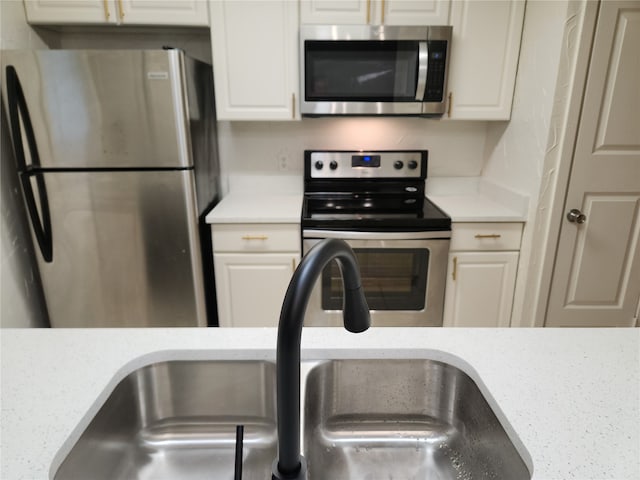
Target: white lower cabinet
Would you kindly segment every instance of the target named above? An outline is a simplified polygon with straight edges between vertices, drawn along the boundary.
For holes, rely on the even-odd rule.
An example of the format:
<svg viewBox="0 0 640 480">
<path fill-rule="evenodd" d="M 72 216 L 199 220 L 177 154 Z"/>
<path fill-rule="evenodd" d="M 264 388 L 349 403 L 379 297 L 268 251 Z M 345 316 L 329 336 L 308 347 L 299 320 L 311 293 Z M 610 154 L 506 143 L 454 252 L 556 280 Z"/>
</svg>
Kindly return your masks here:
<svg viewBox="0 0 640 480">
<path fill-rule="evenodd" d="M 280 224 L 234 224 L 212 225 L 218 319 L 220 327 L 277 327 L 283 300 L 292 275 L 300 260 L 300 233 L 298 225 Z"/>
<path fill-rule="evenodd" d="M 522 223 L 486 223 L 453 224 L 451 246 L 445 296 L 444 327 L 510 327 L 522 229 Z"/>
<path fill-rule="evenodd" d="M 271 253 L 245 254 L 221 253 L 214 255 L 219 322 L 221 327 L 274 327 L 278 325 L 280 311 L 285 294 L 293 272 L 298 262 L 297 254 L 277 254 Z"/>
</svg>

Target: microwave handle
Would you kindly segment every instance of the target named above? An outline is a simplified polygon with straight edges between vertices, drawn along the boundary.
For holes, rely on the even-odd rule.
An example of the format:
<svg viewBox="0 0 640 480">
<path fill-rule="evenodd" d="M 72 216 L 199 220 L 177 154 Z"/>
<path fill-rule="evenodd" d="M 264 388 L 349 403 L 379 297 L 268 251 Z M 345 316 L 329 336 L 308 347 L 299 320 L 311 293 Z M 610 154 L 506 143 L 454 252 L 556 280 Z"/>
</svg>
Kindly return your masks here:
<svg viewBox="0 0 640 480">
<path fill-rule="evenodd" d="M 428 67 L 428 60 L 429 56 L 428 49 L 428 43 L 424 41 L 419 42 L 418 63 L 418 76 L 416 90 L 416 95 L 415 99 L 422 102 L 424 98 L 427 81 Z"/>
</svg>

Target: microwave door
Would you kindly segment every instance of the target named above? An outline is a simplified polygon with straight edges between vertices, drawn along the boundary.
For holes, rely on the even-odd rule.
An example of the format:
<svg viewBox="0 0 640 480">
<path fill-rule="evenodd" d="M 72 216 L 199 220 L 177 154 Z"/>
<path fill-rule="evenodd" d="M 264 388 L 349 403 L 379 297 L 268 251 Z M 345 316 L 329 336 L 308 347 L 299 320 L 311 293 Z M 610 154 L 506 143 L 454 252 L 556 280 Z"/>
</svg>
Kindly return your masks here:
<svg viewBox="0 0 640 480">
<path fill-rule="evenodd" d="M 407 40 L 378 42 L 366 41 L 325 41 L 309 40 L 304 43 L 304 65 L 303 86 L 305 94 L 302 105 L 302 113 L 313 115 L 418 115 L 422 113 L 422 99 L 416 96 L 423 97 L 427 82 L 427 71 L 428 59 L 426 42 L 411 41 Z"/>
</svg>

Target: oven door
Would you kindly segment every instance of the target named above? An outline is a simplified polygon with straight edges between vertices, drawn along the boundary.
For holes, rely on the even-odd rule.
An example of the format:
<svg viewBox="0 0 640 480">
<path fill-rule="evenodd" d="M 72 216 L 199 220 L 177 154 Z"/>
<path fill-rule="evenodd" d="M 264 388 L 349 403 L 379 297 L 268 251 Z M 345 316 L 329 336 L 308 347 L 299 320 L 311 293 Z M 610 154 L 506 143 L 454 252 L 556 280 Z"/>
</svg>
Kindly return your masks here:
<svg viewBox="0 0 640 480">
<path fill-rule="evenodd" d="M 303 253 L 307 253 L 313 246 L 325 238 L 339 238 L 345 240 L 354 251 L 358 260 L 364 290 L 371 313 L 372 326 L 442 326 L 443 319 L 444 293 L 450 232 L 405 232 L 399 233 L 347 232 L 304 230 L 303 235 Z M 324 270 L 320 279 L 314 287 L 308 306 L 305 321 L 306 326 L 342 326 L 342 283 L 337 264 L 334 260 Z"/>
</svg>

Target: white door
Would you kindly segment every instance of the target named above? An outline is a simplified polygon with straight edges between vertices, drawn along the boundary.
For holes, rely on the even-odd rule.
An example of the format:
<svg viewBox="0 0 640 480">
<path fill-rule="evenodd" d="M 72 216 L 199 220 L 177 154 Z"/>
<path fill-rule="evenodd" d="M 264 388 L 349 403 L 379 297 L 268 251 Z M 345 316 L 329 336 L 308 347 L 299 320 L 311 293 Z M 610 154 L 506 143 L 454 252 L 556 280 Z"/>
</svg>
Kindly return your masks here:
<svg viewBox="0 0 640 480">
<path fill-rule="evenodd" d="M 546 326 L 636 326 L 640 287 L 640 8 L 640 1 L 607 1 L 601 3 L 583 105 L 565 206 L 565 214 L 575 209 L 571 220 L 563 217 L 546 318 Z"/>
</svg>

